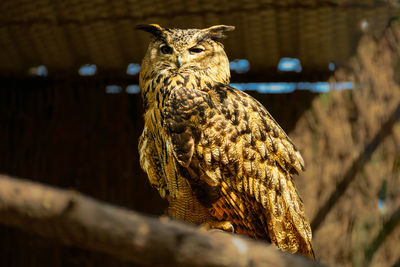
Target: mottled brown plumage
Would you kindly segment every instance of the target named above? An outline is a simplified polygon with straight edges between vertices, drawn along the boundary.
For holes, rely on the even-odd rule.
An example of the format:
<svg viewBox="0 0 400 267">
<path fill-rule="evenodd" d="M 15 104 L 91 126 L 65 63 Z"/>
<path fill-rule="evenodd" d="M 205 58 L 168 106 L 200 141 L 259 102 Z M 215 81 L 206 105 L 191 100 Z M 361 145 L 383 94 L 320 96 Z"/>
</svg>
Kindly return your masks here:
<svg viewBox="0 0 400 267">
<path fill-rule="evenodd" d="M 168 214 L 173 217 L 197 224 L 227 230 L 272 242 L 283 250 L 312 257 L 311 230 L 304 212 L 303 204 L 292 182 L 292 175 L 304 169 L 303 159 L 289 138 L 267 111 L 258 101 L 245 93 L 229 86 L 230 73 L 228 60 L 222 45 L 218 40 L 224 37 L 224 32 L 234 30 L 232 26 L 219 25 L 204 29 L 167 29 L 155 24 L 138 26 L 138 29 L 144 30 L 154 35 L 142 64 L 140 75 L 140 83 L 145 111 L 145 125 L 139 144 L 140 160 L 142 168 L 147 172 L 150 182 L 169 202 Z"/>
</svg>

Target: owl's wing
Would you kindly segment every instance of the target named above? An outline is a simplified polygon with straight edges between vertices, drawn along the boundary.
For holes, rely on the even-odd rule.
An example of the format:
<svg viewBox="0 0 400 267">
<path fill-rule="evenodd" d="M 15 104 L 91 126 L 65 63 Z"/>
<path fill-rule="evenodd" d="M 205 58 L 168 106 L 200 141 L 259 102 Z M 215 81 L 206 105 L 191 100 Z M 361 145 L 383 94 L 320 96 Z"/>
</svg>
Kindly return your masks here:
<svg viewBox="0 0 400 267">
<path fill-rule="evenodd" d="M 243 195 L 262 205 L 267 211 L 268 230 L 270 239 L 280 247 L 284 246 L 288 239 L 302 239 L 311 250 L 311 231 L 304 213 L 303 205 L 292 182 L 291 175 L 305 169 L 303 159 L 289 138 L 267 111 L 258 101 L 245 93 L 222 84 L 206 92 L 194 89 L 180 88 L 174 89 L 166 106 L 165 113 L 165 129 L 169 136 L 175 157 L 181 166 L 187 168 L 192 180 L 200 179 L 211 186 L 221 187 L 221 194 L 227 204 L 239 201 L 231 195 Z M 292 242 L 291 246 L 304 246 L 298 243 Z M 298 251 L 299 247 L 286 250 Z"/>
<path fill-rule="evenodd" d="M 140 164 L 143 170 L 145 170 L 148 176 L 151 185 L 156 188 L 160 193 L 163 198 L 167 196 L 168 192 L 167 184 L 165 180 L 165 174 L 163 166 L 159 156 L 159 152 L 155 144 L 154 137 L 150 133 L 146 127 L 145 127 L 143 132 L 139 139 L 138 147 L 139 151 L 140 159 Z"/>
</svg>

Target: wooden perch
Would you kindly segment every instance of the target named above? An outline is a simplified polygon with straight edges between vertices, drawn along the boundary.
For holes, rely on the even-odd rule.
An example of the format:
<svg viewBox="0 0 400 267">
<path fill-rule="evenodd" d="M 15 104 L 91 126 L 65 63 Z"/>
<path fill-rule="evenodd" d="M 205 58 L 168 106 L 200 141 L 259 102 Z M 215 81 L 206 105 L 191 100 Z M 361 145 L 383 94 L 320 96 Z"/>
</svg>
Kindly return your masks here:
<svg viewBox="0 0 400 267">
<path fill-rule="evenodd" d="M 280 252 L 272 246 L 227 233 L 208 231 L 184 223 L 163 218 L 160 219 L 142 215 L 125 209 L 100 202 L 73 191 L 57 189 L 53 187 L 0 175 L 0 223 L 20 228 L 22 230 L 53 238 L 65 244 L 113 255 L 118 258 L 145 265 L 172 266 L 315 266 L 322 266 L 303 257 Z"/>
</svg>

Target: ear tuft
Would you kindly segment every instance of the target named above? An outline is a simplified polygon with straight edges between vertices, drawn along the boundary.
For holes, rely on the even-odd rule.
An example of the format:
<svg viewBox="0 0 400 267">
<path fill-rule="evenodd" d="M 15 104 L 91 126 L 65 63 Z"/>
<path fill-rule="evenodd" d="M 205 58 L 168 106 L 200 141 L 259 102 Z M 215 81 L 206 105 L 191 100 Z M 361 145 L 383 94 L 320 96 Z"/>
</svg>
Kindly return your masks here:
<svg viewBox="0 0 400 267">
<path fill-rule="evenodd" d="M 226 35 L 224 33 L 229 31 L 233 31 L 235 28 L 234 26 L 222 25 L 214 25 L 216 26 L 212 26 L 203 30 L 211 39 L 222 39 L 226 38 Z"/>
<path fill-rule="evenodd" d="M 152 34 L 156 37 L 160 37 L 161 36 L 164 29 L 160 25 L 156 24 L 139 24 L 138 26 L 137 24 L 135 28 L 138 30 L 142 30 L 148 32 Z"/>
</svg>

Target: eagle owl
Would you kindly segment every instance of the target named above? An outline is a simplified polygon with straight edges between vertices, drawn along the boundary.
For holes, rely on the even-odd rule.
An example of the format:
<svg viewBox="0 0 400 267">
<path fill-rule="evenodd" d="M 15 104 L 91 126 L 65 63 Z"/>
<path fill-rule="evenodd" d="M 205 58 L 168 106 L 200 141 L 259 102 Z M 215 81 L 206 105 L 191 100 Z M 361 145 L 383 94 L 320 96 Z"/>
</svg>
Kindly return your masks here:
<svg viewBox="0 0 400 267">
<path fill-rule="evenodd" d="M 273 243 L 283 250 L 312 257 L 311 232 L 309 223 L 305 216 L 303 204 L 292 181 L 292 175 L 304 169 L 303 159 L 290 139 L 262 105 L 255 99 L 243 92 L 229 86 L 230 77 L 229 62 L 220 39 L 225 37 L 225 32 L 234 30 L 233 26 L 219 25 L 204 29 L 168 29 L 155 24 L 137 26 L 138 29 L 151 33 L 154 37 L 149 46 L 141 66 L 140 77 L 140 85 L 144 107 L 144 129 L 139 141 L 140 164 L 148 176 L 150 182 L 169 203 L 167 212 L 169 216 L 189 222 L 246 235 Z"/>
</svg>

